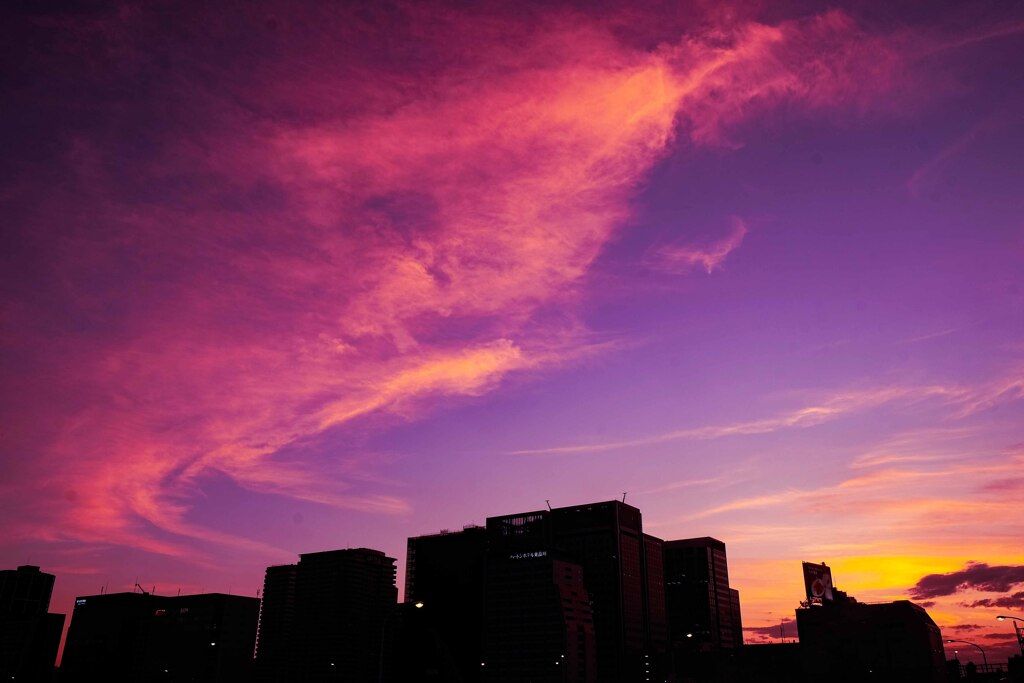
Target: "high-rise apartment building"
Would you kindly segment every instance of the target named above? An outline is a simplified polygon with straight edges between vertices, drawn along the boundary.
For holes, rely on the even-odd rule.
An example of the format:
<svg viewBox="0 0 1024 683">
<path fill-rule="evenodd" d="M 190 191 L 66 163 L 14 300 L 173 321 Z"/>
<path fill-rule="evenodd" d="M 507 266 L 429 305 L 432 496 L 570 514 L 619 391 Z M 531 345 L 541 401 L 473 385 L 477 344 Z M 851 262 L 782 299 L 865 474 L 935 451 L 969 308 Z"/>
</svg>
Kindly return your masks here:
<svg viewBox="0 0 1024 683">
<path fill-rule="evenodd" d="M 256 654 L 258 678 L 262 680 L 283 680 L 284 670 L 291 655 L 291 640 L 295 617 L 295 601 L 297 565 L 270 566 L 266 569 L 264 585 L 260 607 Z"/>
<path fill-rule="evenodd" d="M 52 681 L 55 661 L 65 618 L 63 614 L 47 613 L 55 579 L 54 575 L 42 572 L 38 566 L 23 565 L 14 570 L 0 570 L 0 680 L 31 681 Z"/>
<path fill-rule="evenodd" d="M 389 618 L 396 612 L 397 598 L 395 560 L 376 550 L 359 548 L 301 554 L 298 565 L 268 568 L 263 592 L 264 608 L 261 616 L 256 665 L 260 681 L 376 681 L 381 670 L 383 633 Z"/>
</svg>

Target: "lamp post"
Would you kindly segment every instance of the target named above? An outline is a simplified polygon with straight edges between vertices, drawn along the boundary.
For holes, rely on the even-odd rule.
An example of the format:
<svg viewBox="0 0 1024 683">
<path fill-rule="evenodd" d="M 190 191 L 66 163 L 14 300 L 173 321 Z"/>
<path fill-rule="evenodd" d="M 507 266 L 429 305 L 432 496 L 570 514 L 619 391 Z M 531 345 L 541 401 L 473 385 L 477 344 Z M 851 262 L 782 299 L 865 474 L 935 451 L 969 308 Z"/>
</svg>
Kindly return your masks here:
<svg viewBox="0 0 1024 683">
<path fill-rule="evenodd" d="M 975 643 L 968 641 L 964 640 L 952 639 L 948 639 L 944 642 L 949 643 L 963 643 L 971 645 L 977 648 L 982 653 L 985 670 L 987 673 L 988 669 L 987 657 L 984 650 L 984 649 Z"/>
<path fill-rule="evenodd" d="M 1024 656 L 1024 627 L 1018 626 L 1015 622 L 1013 625 L 1022 656 Z M 999 621 L 1004 621 L 1008 619 L 1017 622 L 1024 624 L 1024 619 L 1006 615 L 1000 615 L 995 618 Z"/>
<path fill-rule="evenodd" d="M 387 613 L 381 628 L 381 638 L 378 668 L 378 683 L 382 683 L 384 670 L 384 657 L 386 637 L 387 637 L 386 631 L 392 615 L 401 610 L 406 603 L 396 603 Z M 421 609 L 425 606 L 421 600 L 411 604 L 417 609 Z"/>
</svg>

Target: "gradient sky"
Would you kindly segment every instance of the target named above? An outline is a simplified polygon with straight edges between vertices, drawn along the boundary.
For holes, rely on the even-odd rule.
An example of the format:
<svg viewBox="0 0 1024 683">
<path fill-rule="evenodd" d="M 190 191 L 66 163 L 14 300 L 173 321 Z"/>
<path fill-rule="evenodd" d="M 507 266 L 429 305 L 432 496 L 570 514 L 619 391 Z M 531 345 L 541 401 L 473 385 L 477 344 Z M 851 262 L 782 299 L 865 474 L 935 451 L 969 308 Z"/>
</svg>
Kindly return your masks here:
<svg viewBox="0 0 1024 683">
<path fill-rule="evenodd" d="M 369 545 L 404 561 L 406 537 L 484 521 L 487 516 L 622 497 L 643 510 L 646 530 L 665 539 L 710 535 L 727 542 L 732 584 L 741 591 L 748 642 L 774 640 L 803 595 L 800 560 L 830 563 L 838 586 L 865 601 L 913 597 L 926 606 L 947 637 L 978 641 L 995 661 L 1016 651 L 1011 628 L 993 618 L 1024 610 L 1024 11 L 1014 2 L 822 3 L 514 3 L 70 3 L 59 11 L 13 2 L 0 11 L 0 416 L 0 567 L 33 563 L 58 576 L 52 610 L 70 612 L 75 594 L 147 588 L 256 594 L 266 565 L 293 562 L 300 552 Z"/>
</svg>

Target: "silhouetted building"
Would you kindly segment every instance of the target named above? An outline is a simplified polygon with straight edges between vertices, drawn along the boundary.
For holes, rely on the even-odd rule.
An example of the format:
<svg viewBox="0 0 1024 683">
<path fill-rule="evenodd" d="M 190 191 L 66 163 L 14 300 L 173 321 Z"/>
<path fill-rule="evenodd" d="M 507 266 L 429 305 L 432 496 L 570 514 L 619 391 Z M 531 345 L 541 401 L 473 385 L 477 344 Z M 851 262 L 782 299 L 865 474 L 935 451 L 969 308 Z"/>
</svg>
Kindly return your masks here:
<svg viewBox="0 0 1024 683">
<path fill-rule="evenodd" d="M 799 643 L 770 643 L 746 645 L 737 653 L 737 674 L 733 680 L 744 683 L 801 683 L 805 680 L 802 668 Z"/>
<path fill-rule="evenodd" d="M 730 588 L 725 544 L 713 538 L 703 537 L 664 542 L 666 600 L 670 637 L 674 648 L 680 647 L 702 651 L 716 651 L 733 648 L 742 641 L 742 629 L 739 618 L 739 592 Z"/>
<path fill-rule="evenodd" d="M 268 569 L 263 596 L 269 608 L 262 613 L 260 640 L 257 650 L 257 670 L 262 681 L 373 681 L 378 679 L 383 658 L 382 637 L 387 619 L 396 612 L 395 560 L 376 550 L 358 548 L 302 554 L 294 572 L 294 583 L 284 567 L 272 567 Z"/>
<path fill-rule="evenodd" d="M 50 681 L 53 677 L 55 661 L 66 615 L 48 613 L 55 576 L 41 571 L 37 566 L 23 565 L 14 570 L 0 570 L 0 680 L 31 681 Z"/>
<path fill-rule="evenodd" d="M 743 637 L 742 616 L 739 591 L 730 587 L 729 591 L 731 606 L 731 615 L 732 623 L 733 643 L 734 647 L 741 647 L 744 643 Z"/>
<path fill-rule="evenodd" d="M 282 678 L 290 656 L 292 645 L 290 641 L 294 626 L 297 565 L 270 566 L 266 570 L 261 602 L 256 652 L 256 658 L 259 680 L 276 680 Z"/>
<path fill-rule="evenodd" d="M 803 668 L 808 682 L 829 681 L 905 681 L 936 682 L 945 680 L 945 660 L 940 630 L 922 607 L 904 600 L 887 603 L 862 603 L 831 586 L 831 575 L 828 571 L 829 597 L 818 604 L 810 604 L 797 610 L 796 617 Z M 808 582 L 808 597 L 821 596 L 820 586 Z"/>
<path fill-rule="evenodd" d="M 495 553 L 488 565 L 485 657 L 485 680 L 499 682 L 537 681 L 592 683 L 597 680 L 597 658 L 592 611 L 581 565 L 563 557 L 556 557 L 556 551 L 539 551 Z"/>
<path fill-rule="evenodd" d="M 401 643 L 417 648 L 418 656 L 407 658 L 409 664 L 395 680 L 411 681 L 428 670 L 440 672 L 454 668 L 445 679 L 451 681 L 472 683 L 481 680 L 484 573 L 487 544 L 486 528 L 477 526 L 467 526 L 461 531 L 408 538 L 404 598 L 406 604 L 422 603 L 415 613 L 405 609 L 403 613 Z"/>
<path fill-rule="evenodd" d="M 1024 655 L 1016 655 L 1009 658 L 1007 664 L 1007 668 L 1008 680 L 1013 683 L 1024 683 Z M 1024 643 L 1021 643 L 1022 650 L 1024 650 Z"/>
<path fill-rule="evenodd" d="M 661 540 L 643 533 L 640 510 L 616 500 L 491 518 L 487 519 L 488 549 L 485 589 L 485 633 L 483 669 L 487 681 L 631 681 L 656 680 L 663 672 L 666 637 Z"/>
<path fill-rule="evenodd" d="M 77 597 L 65 647 L 61 670 L 61 681 L 245 681 L 251 677 L 259 606 L 259 599 L 216 593 L 169 597 L 140 592 Z"/>
<path fill-rule="evenodd" d="M 735 679 L 737 667 L 735 649 L 742 644 L 742 628 L 738 590 L 730 588 L 725 543 L 713 538 L 702 537 L 664 542 L 665 587 L 671 656 L 671 668 L 677 680 L 719 681 Z"/>
</svg>

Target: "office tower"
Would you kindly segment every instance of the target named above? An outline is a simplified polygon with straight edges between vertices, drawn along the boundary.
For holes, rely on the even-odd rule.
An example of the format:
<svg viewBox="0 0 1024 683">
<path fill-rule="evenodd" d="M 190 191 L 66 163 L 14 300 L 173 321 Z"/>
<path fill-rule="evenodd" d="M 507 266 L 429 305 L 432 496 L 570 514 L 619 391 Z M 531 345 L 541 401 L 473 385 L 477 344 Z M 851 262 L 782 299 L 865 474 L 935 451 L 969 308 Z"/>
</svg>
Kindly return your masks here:
<svg viewBox="0 0 1024 683">
<path fill-rule="evenodd" d="M 668 541 L 664 542 L 666 600 L 670 637 L 674 650 L 712 652 L 734 648 L 742 639 L 738 617 L 739 612 L 738 593 L 730 589 L 725 544 L 713 538 L 704 537 Z"/>
<path fill-rule="evenodd" d="M 55 579 L 54 575 L 41 572 L 39 567 L 26 565 L 13 570 L 0 570 L 0 680 L 33 681 L 49 681 L 53 679 L 54 666 L 65 617 L 61 614 L 47 613 Z"/>
<path fill-rule="evenodd" d="M 729 592 L 731 604 L 731 610 L 733 638 L 734 647 L 741 647 L 744 643 L 743 638 L 742 615 L 741 611 L 739 591 L 730 587 Z"/>
<path fill-rule="evenodd" d="M 449 673 L 447 678 L 469 683 L 479 681 L 481 676 L 483 600 L 485 556 L 487 544 L 486 528 L 477 526 L 468 526 L 458 532 L 442 531 L 442 533 L 408 538 L 404 598 L 406 604 L 422 603 L 415 613 L 406 610 L 408 618 L 403 621 L 405 641 L 429 642 L 433 644 L 430 652 L 420 654 L 417 661 L 428 661 L 439 670 L 456 669 L 456 674 Z M 415 628 L 427 629 L 428 633 L 415 633 Z"/>
<path fill-rule="evenodd" d="M 262 615 L 260 641 L 257 648 L 257 671 L 262 681 L 373 681 L 378 679 L 383 658 L 382 635 L 388 620 L 396 611 L 395 560 L 376 550 L 358 548 L 302 554 L 294 570 L 294 582 L 283 567 L 269 568 L 263 594 L 268 608 Z"/>
<path fill-rule="evenodd" d="M 76 599 L 61 667 L 61 680 L 73 681 L 121 680 L 128 681 L 230 681 L 248 680 L 252 672 L 259 603 L 259 599 L 216 593 L 170 597 L 141 592 L 82 596 Z"/>
<path fill-rule="evenodd" d="M 905 600 L 888 603 L 862 603 L 833 587 L 828 566 L 805 563 L 804 569 L 808 601 L 796 613 L 802 663 L 807 682 L 860 681 L 866 680 L 939 682 L 945 680 L 945 660 L 941 632 L 924 608 Z"/>
<path fill-rule="evenodd" d="M 597 658 L 592 611 L 581 565 L 553 551 L 533 551 L 493 556 L 488 566 L 486 630 L 487 638 L 482 669 L 487 682 L 516 683 L 522 681 L 591 683 L 597 679 Z"/>
<path fill-rule="evenodd" d="M 543 630 L 549 639 L 543 650 L 562 648 L 560 655 L 568 650 L 565 633 L 584 643 L 575 649 L 581 657 L 572 669 L 585 680 L 610 681 L 656 680 L 662 671 L 665 642 L 664 598 L 661 583 L 661 540 L 643 534 L 640 510 L 618 501 L 597 503 L 488 518 L 488 561 L 485 588 L 485 680 L 512 680 L 497 668 L 513 661 L 524 667 L 518 646 L 495 634 Z M 581 604 L 565 603 L 560 611 L 553 608 L 552 594 L 583 599 L 583 589 L 590 607 L 589 616 Z M 591 620 L 596 654 L 596 679 L 590 679 L 593 669 L 587 662 L 590 650 L 586 644 Z M 551 667 L 528 672 L 536 680 L 571 680 L 550 678 L 556 659 L 551 658 Z M 522 598 L 517 602 L 510 599 L 517 576 L 523 577 Z"/>
</svg>

